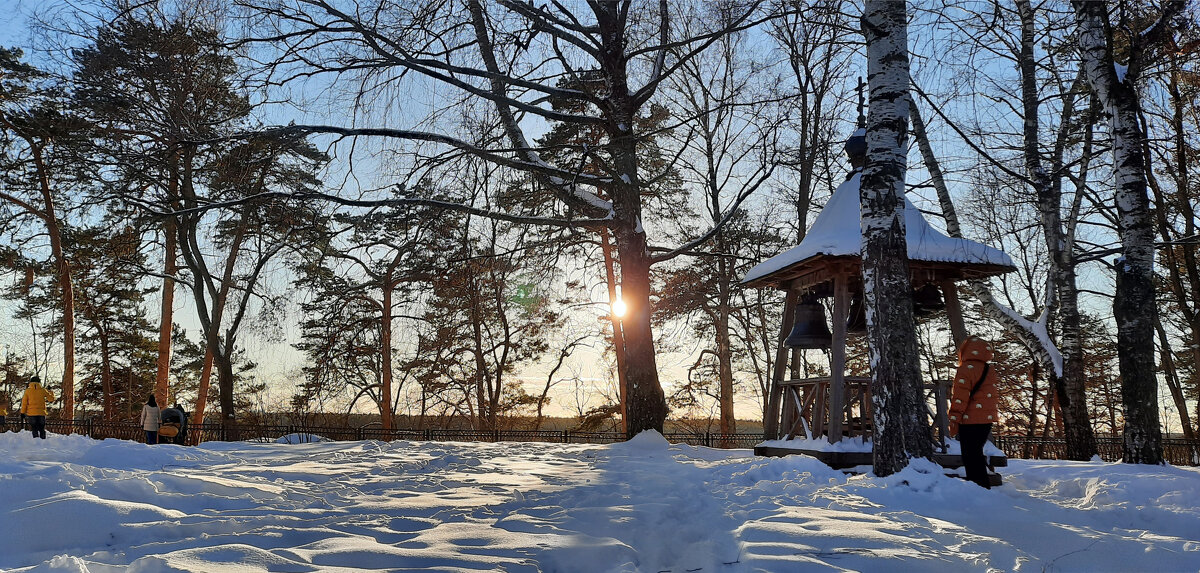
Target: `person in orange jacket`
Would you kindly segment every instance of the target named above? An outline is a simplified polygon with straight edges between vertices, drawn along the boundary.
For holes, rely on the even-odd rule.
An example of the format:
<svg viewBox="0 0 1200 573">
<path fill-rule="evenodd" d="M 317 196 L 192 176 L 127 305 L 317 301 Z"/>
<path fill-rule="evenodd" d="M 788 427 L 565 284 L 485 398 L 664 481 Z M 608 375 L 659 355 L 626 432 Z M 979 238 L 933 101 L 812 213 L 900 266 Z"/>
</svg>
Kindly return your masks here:
<svg viewBox="0 0 1200 573">
<path fill-rule="evenodd" d="M 957 434 L 967 479 L 989 489 L 990 485 L 983 448 L 987 441 L 993 424 L 998 418 L 998 401 L 999 395 L 996 384 L 997 376 L 989 363 L 993 356 L 993 350 L 988 342 L 976 336 L 970 336 L 961 343 L 958 352 L 958 367 L 952 385 L 949 413 L 949 427 L 951 435 Z"/>
<path fill-rule="evenodd" d="M 56 399 L 53 394 L 41 386 L 39 377 L 35 374 L 30 380 L 22 398 L 20 412 L 23 418 L 29 418 L 32 434 L 46 440 L 45 422 L 47 409 L 47 403 L 52 402 Z"/>
</svg>

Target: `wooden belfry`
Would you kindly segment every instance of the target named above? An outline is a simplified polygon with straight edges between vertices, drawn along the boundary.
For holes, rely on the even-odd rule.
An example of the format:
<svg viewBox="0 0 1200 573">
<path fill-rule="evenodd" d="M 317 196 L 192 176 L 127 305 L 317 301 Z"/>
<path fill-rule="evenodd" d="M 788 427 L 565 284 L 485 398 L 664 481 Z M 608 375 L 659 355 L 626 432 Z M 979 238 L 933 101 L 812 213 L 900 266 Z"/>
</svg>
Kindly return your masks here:
<svg viewBox="0 0 1200 573">
<path fill-rule="evenodd" d="M 835 191 L 799 245 L 754 267 L 741 283 L 752 288 L 774 288 L 787 292 L 764 427 L 767 440 L 800 437 L 826 437 L 832 444 L 846 436 L 871 435 L 870 378 L 845 376 L 847 334 L 856 329 L 866 330 L 862 298 L 860 204 L 860 176 L 866 153 L 865 130 L 860 127 L 845 144 L 854 172 Z M 998 275 L 1016 269 L 1012 261 L 1003 251 L 972 241 L 950 237 L 934 229 L 906 197 L 904 211 L 915 309 L 919 319 L 944 308 L 956 344 L 967 337 L 955 282 Z M 795 374 L 801 349 L 829 348 L 830 376 L 802 378 Z M 832 298 L 831 329 L 826 328 L 821 299 Z"/>
</svg>

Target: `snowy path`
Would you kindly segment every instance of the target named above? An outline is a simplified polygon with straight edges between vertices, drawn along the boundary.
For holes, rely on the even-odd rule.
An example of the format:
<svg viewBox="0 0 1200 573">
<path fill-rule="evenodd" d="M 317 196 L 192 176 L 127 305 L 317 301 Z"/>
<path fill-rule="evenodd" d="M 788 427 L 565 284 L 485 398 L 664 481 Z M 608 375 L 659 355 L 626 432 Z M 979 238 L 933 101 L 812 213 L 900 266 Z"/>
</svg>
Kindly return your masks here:
<svg viewBox="0 0 1200 573">
<path fill-rule="evenodd" d="M 93 572 L 344 571 L 674 572 L 907 571 L 1200 571 L 1200 471 L 1189 468 L 1126 467 L 1119 464 L 1011 461 L 1004 487 L 988 492 L 919 465 L 891 478 L 848 477 L 808 458 L 763 459 L 744 450 L 726 451 L 669 445 L 655 434 L 613 446 L 533 444 L 344 442 L 297 445 L 215 443 L 189 448 L 53 435 L 45 442 L 12 433 L 0 435 L 0 570 Z"/>
</svg>

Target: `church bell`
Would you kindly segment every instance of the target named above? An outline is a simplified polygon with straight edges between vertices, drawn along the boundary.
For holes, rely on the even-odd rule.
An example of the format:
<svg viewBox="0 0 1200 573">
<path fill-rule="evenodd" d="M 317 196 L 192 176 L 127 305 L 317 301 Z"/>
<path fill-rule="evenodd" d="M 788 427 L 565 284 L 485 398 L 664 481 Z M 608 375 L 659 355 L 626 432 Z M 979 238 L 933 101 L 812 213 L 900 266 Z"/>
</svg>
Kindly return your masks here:
<svg viewBox="0 0 1200 573">
<path fill-rule="evenodd" d="M 795 320 L 793 329 L 785 341 L 785 346 L 792 348 L 809 349 L 826 349 L 831 347 L 832 341 L 832 335 L 827 325 L 824 307 L 813 296 L 809 295 L 804 297 L 795 309 Z"/>
<path fill-rule="evenodd" d="M 927 283 L 914 291 L 913 296 L 914 315 L 921 316 L 926 316 L 941 310 L 945 309 L 946 305 L 937 286 L 931 283 Z"/>
</svg>

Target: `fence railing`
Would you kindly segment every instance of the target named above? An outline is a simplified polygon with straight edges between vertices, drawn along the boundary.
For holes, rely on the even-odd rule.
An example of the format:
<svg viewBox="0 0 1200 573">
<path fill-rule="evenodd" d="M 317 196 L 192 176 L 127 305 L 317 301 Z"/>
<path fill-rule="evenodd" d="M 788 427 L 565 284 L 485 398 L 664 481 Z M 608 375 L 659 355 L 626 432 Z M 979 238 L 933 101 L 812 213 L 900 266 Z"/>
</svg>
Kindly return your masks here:
<svg viewBox="0 0 1200 573">
<path fill-rule="evenodd" d="M 377 440 L 511 442 L 540 442 L 582 444 L 606 444 L 624 441 L 625 435 L 619 432 L 590 432 L 566 430 L 483 430 L 438 428 L 385 430 L 376 425 L 358 427 L 344 426 L 320 426 L 289 424 L 243 424 L 224 427 L 219 424 L 203 424 L 185 428 L 186 443 L 191 444 L 213 441 L 241 441 L 272 442 L 284 436 L 299 434 L 313 435 L 336 441 Z M 104 421 L 96 419 L 58 420 L 49 419 L 46 424 L 47 431 L 61 434 L 74 433 L 98 439 L 113 438 L 137 441 L 144 440 L 144 432 L 138 423 L 126 421 Z M 1066 455 L 1065 439 L 1017 436 L 993 436 L 991 441 L 1010 458 L 1029 459 L 1061 459 Z M 718 448 L 752 448 L 763 440 L 763 434 L 727 434 L 700 431 L 676 432 L 663 433 L 668 442 Z M 1164 456 L 1169 464 L 1185 466 L 1200 466 L 1200 442 L 1176 438 L 1163 439 Z M 1096 437 L 1100 457 L 1106 461 L 1120 461 L 1122 453 L 1122 441 L 1120 437 Z M 6 426 L 10 429 L 20 428 L 19 418 L 9 415 Z"/>
</svg>

